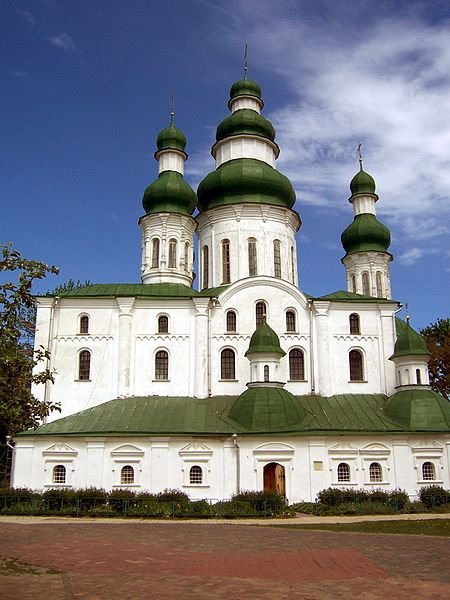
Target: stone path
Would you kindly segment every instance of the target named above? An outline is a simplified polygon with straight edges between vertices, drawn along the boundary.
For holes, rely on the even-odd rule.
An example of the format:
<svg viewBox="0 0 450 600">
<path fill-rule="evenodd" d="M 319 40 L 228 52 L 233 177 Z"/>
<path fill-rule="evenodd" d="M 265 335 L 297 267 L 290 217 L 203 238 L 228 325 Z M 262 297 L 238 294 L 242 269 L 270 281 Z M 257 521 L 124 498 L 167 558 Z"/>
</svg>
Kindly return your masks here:
<svg viewBox="0 0 450 600">
<path fill-rule="evenodd" d="M 398 599 L 450 599 L 450 541 L 446 538 L 325 532 L 263 527 L 232 522 L 87 521 L 17 518 L 1 518 L 0 523 L 0 588 L 2 597 L 12 600 L 129 600 L 140 599 L 179 600 L 241 599 L 270 600 L 299 598 L 308 600 L 360 598 L 370 600 L 388 596 Z"/>
</svg>

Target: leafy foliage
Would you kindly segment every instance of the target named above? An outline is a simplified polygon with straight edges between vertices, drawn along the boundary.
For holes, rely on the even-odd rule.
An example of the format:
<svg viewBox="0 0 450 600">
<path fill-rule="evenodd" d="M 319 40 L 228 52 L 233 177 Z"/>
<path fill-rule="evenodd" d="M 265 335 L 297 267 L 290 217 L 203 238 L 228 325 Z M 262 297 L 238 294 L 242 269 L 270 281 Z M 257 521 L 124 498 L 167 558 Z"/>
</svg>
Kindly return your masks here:
<svg viewBox="0 0 450 600">
<path fill-rule="evenodd" d="M 427 486 L 420 489 L 419 496 L 421 502 L 428 508 L 434 508 L 445 504 L 450 503 L 450 491 L 445 490 L 442 486 L 433 485 L 435 486 Z"/>
<path fill-rule="evenodd" d="M 425 338 L 429 352 L 432 354 L 428 365 L 431 385 L 434 390 L 450 399 L 450 318 L 446 319 L 438 319 L 436 323 L 433 323 L 420 331 L 421 335 Z"/>
<path fill-rule="evenodd" d="M 33 282 L 44 278 L 49 274 L 58 274 L 58 269 L 38 261 L 26 259 L 10 245 L 1 245 L 0 270 L 2 274 L 13 272 L 18 275 L 15 281 L 8 281 L 0 283 L 0 441 L 4 441 L 6 435 L 12 435 L 21 430 L 38 425 L 40 420 L 59 407 L 53 403 L 36 399 L 31 392 L 31 385 L 53 381 L 53 375 L 48 367 L 49 353 L 43 346 L 33 351 L 34 329 L 34 300 L 31 292 Z M 44 366 L 40 371 L 37 366 Z"/>
</svg>

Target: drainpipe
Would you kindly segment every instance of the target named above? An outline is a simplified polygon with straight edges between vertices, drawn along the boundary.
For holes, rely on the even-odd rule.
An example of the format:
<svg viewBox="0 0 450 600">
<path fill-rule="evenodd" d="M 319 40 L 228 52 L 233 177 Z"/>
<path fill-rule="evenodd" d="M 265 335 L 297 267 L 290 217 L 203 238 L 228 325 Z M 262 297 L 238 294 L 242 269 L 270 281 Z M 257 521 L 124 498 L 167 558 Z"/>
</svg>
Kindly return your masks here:
<svg viewBox="0 0 450 600">
<path fill-rule="evenodd" d="M 57 307 L 59 300 L 59 296 L 55 296 L 54 301 L 51 307 L 50 312 L 50 320 L 47 347 L 50 353 L 50 357 L 47 362 L 47 367 L 50 372 L 52 371 L 54 349 L 54 345 L 53 334 L 54 327 L 55 309 Z M 44 402 L 48 402 L 49 390 L 51 381 L 47 380 L 44 385 Z M 44 417 L 43 423 L 47 423 L 47 417 Z"/>
<path fill-rule="evenodd" d="M 236 433 L 235 432 L 232 436 L 234 445 L 236 450 L 236 493 L 239 494 L 240 492 L 240 447 L 238 443 L 238 437 Z"/>
<path fill-rule="evenodd" d="M 315 394 L 315 384 L 314 361 L 314 356 L 313 333 L 313 300 L 309 299 L 308 298 L 308 302 L 310 314 L 310 352 L 309 351 L 310 357 L 310 366 L 311 388 L 311 394 Z"/>
</svg>

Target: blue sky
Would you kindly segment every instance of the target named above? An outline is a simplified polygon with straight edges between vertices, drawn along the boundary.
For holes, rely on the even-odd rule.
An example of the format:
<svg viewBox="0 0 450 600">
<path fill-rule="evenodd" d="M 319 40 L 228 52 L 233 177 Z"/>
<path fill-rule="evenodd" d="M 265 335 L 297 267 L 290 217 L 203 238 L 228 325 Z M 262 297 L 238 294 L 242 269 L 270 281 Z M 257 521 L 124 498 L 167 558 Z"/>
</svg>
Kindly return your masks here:
<svg viewBox="0 0 450 600">
<path fill-rule="evenodd" d="M 137 222 L 142 213 L 142 190 L 157 177 L 157 165 L 153 158 L 157 133 L 169 123 L 171 93 L 175 95 L 175 122 L 188 137 L 186 179 L 194 187 L 214 167 L 210 152 L 217 124 L 228 114 L 227 103 L 230 85 L 243 75 L 243 44 L 248 43 L 249 76 L 262 86 L 266 116 L 274 123 L 281 152 L 277 167 L 293 181 L 303 225 L 298 240 L 300 288 L 315 296 L 346 288 L 340 234 L 353 218 L 348 184 L 358 169 L 357 140 L 363 143 L 364 167 L 377 181 L 377 216 L 391 229 L 394 260 L 390 276 L 394 298 L 408 304 L 413 326 L 419 328 L 450 314 L 450 5 L 449 1 L 355 0 L 230 1 L 200 0 L 3 0 L 0 6 L 1 148 L 0 174 L 1 196 L 0 243 L 10 242 L 26 256 L 60 266 L 61 273 L 35 289 L 42 292 L 70 278 L 100 282 L 139 282 L 140 234 Z"/>
</svg>

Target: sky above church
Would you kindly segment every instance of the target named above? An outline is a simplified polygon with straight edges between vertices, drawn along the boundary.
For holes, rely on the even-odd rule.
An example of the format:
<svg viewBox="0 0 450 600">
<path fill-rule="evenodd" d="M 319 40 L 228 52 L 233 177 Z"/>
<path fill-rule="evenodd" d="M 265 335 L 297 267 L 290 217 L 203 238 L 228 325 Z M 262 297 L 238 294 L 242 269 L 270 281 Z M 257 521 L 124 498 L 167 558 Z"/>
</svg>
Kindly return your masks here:
<svg viewBox="0 0 450 600">
<path fill-rule="evenodd" d="M 194 187 L 215 166 L 210 153 L 217 125 L 228 113 L 227 103 L 230 85 L 243 76 L 244 44 L 248 44 L 249 77 L 261 85 L 265 102 L 264 115 L 274 123 L 281 152 L 277 167 L 291 179 L 297 194 L 296 208 L 304 221 L 298 237 L 299 280 L 301 289 L 316 296 L 347 288 L 340 235 L 354 217 L 348 200 L 350 180 L 359 168 L 356 147 L 361 140 L 365 168 L 377 182 L 377 217 L 392 230 L 392 297 L 408 306 L 412 324 L 417 328 L 450 314 L 450 7 L 448 0 L 287 0 L 277 2 L 262 0 L 3 0 L 0 6 L 1 148 L 0 174 L 1 196 L 0 243 L 10 242 L 27 257 L 60 266 L 61 274 L 41 283 L 35 290 L 42 293 L 70 279 L 96 282 L 139 282 L 141 237 L 137 222 L 142 213 L 142 190 L 157 177 L 157 164 L 153 157 L 157 133 L 169 123 L 172 92 L 175 98 L 175 123 L 188 137 L 185 179 Z"/>
</svg>

